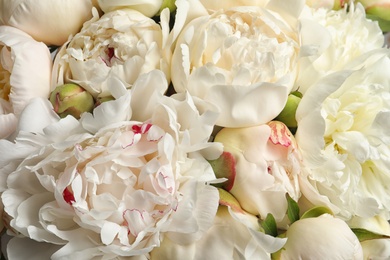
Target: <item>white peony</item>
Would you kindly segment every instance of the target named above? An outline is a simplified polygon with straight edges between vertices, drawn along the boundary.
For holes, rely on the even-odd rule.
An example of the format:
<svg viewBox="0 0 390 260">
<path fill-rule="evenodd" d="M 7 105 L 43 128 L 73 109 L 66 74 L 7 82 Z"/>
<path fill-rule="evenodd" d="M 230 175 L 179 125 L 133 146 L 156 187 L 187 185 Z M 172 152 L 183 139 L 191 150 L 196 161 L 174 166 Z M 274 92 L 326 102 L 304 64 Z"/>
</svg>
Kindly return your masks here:
<svg viewBox="0 0 390 260">
<path fill-rule="evenodd" d="M 271 1 L 266 8 L 244 6 L 215 12 L 209 16 L 202 16 L 191 21 L 182 31 L 177 41 L 172 60 L 172 81 L 176 91 L 181 92 L 189 91 L 193 95 L 214 103 L 219 107 L 221 114 L 217 121 L 217 125 L 229 127 L 245 127 L 268 122 L 278 115 L 283 108 L 296 77 L 296 67 L 299 49 L 299 37 L 297 33 L 297 19 L 303 6 L 303 1 L 294 1 L 294 5 L 285 5 L 279 1 Z"/>
<path fill-rule="evenodd" d="M 150 18 L 145 16 L 137 11 L 129 9 L 122 9 L 116 11 L 110 12 L 99 18 L 98 14 L 94 11 L 94 17 L 90 21 L 86 22 L 80 32 L 77 34 L 66 44 L 59 51 L 55 59 L 53 80 L 52 85 L 55 86 L 70 82 L 76 83 L 80 85 L 96 97 L 97 95 L 106 96 L 108 91 L 107 81 L 113 74 L 132 86 L 140 75 L 147 73 L 155 69 L 159 69 L 165 73 L 167 79 L 169 79 L 169 55 L 164 54 L 170 49 L 165 44 L 169 33 L 168 28 L 168 17 L 165 21 L 162 14 L 162 27 Z"/>
<path fill-rule="evenodd" d="M 50 92 L 51 62 L 50 52 L 45 44 L 36 41 L 24 32 L 12 27 L 6 26 L 0 26 L 0 138 L 6 138 L 13 134 L 16 129 L 20 113 L 32 98 L 37 97 L 43 97 L 47 98 Z"/>
<path fill-rule="evenodd" d="M 244 128 L 224 128 L 215 136 L 215 142 L 221 142 L 224 146 L 224 151 L 231 153 L 234 159 L 235 175 L 232 187 L 229 191 L 239 202 L 243 209 L 254 215 L 258 215 L 261 219 L 265 219 L 268 213 L 272 213 L 278 223 L 286 217 L 287 206 L 286 193 L 288 193 L 293 199 L 297 201 L 300 195 L 298 180 L 298 175 L 300 172 L 300 155 L 293 136 L 286 126 L 282 122 L 272 121 L 269 124 Z"/>
<path fill-rule="evenodd" d="M 298 129 L 296 135 L 297 144 L 301 151 L 307 177 L 302 179 L 301 190 L 306 197 L 315 204 L 326 204 L 338 213 L 340 217 L 348 219 L 352 216 L 371 217 L 381 213 L 390 218 L 390 196 L 389 187 L 385 184 L 390 182 L 390 94 L 390 50 L 384 49 L 361 57 L 361 62 L 357 63 L 354 70 L 347 70 L 338 72 L 325 77 L 309 89 L 303 97 L 297 111 Z"/>
<path fill-rule="evenodd" d="M 111 81 L 111 94 L 118 99 L 104 103 L 95 109 L 92 117 L 83 115 L 79 122 L 70 116 L 60 120 L 53 112 L 50 103 L 46 100 L 36 99 L 27 106 L 21 118 L 19 134 L 14 142 L 0 140 L 0 151 L 9 153 L 0 159 L 1 170 L 7 181 L 0 183 L 3 187 L 2 199 L 5 211 L 11 218 L 9 225 L 20 235 L 9 242 L 7 252 L 10 260 L 36 254 L 40 259 L 90 259 L 97 257 L 112 259 L 122 256 L 138 256 L 145 259 L 150 251 L 159 246 L 164 236 L 179 244 L 191 243 L 201 238 L 204 232 L 211 226 L 218 207 L 219 191 L 206 183 L 216 178 L 204 155 L 210 160 L 219 156 L 221 149 L 217 144 L 208 143 L 207 138 L 210 134 L 217 114 L 210 109 L 214 107 L 199 100 L 194 100 L 188 95 L 162 96 L 168 86 L 162 71 L 153 71 L 140 77 L 130 92 L 121 81 Z M 33 121 L 31 114 L 42 115 L 42 119 Z M 144 98 L 133 103 L 132 97 Z M 137 113 L 136 109 L 143 109 L 143 113 Z M 97 124 L 107 124 L 103 128 Z M 147 100 L 157 101 L 151 104 Z M 132 120 L 126 120 L 130 115 Z"/>
<path fill-rule="evenodd" d="M 210 12 L 215 11 L 217 11 L 221 9 L 229 9 L 233 7 L 242 6 L 258 6 L 265 7 L 266 5 L 270 0 L 232 0 L 216 1 L 200 0 L 200 1 Z"/>
<path fill-rule="evenodd" d="M 0 0 L 0 25 L 8 25 L 19 29 L 29 34 L 37 41 L 42 41 L 47 44 L 60 46 L 67 41 L 69 36 L 77 33 L 80 29 L 85 21 L 89 20 L 92 16 L 92 7 L 93 5 L 91 0 L 56 0 L 46 1 L 38 0 L 34 1 L 26 0 Z"/>
<path fill-rule="evenodd" d="M 304 259 L 345 259 L 358 260 L 363 259 L 363 251 L 358 239 L 345 222 L 328 214 L 325 214 L 315 218 L 307 218 L 296 221 L 290 226 L 286 233 L 287 241 L 280 253 L 279 257 L 274 257 L 273 259 L 287 260 Z"/>
<path fill-rule="evenodd" d="M 149 0 L 145 1 L 133 0 L 97 0 L 99 7 L 106 13 L 111 11 L 120 9 L 127 8 L 133 9 L 138 11 L 149 17 L 152 17 L 157 14 L 161 7 L 163 2 L 163 0 Z"/>
<path fill-rule="evenodd" d="M 303 93 L 318 80 L 324 76 L 333 72 L 344 69 L 347 64 L 362 55 L 376 49 L 382 48 L 384 41 L 383 35 L 378 23 L 367 19 L 365 11 L 361 4 L 354 5 L 352 0 L 350 3 L 340 10 L 331 10 L 324 8 L 305 8 L 299 19 L 301 28 L 300 33 L 302 44 L 305 48 L 301 51 L 305 53 L 305 57 L 300 60 L 300 69 L 299 76 L 295 84 L 299 91 Z"/>
</svg>

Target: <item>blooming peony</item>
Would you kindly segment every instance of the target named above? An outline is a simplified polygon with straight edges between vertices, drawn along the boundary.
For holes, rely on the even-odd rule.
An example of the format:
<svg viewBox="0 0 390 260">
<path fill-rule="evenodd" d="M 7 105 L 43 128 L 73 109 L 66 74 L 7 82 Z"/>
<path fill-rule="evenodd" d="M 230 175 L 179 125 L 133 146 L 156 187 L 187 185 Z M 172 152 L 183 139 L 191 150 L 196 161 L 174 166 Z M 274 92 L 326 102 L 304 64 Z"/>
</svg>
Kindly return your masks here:
<svg viewBox="0 0 390 260">
<path fill-rule="evenodd" d="M 294 85 L 303 93 L 318 80 L 326 75 L 339 70 L 345 69 L 348 63 L 373 50 L 381 48 L 384 43 L 384 38 L 381 30 L 376 22 L 366 19 L 366 12 L 361 4 L 354 5 L 352 1 L 341 10 L 331 10 L 323 8 L 318 9 L 310 8 L 305 8 L 300 17 L 301 31 L 300 33 L 302 44 L 306 48 L 301 51 L 306 53 L 305 57 L 300 60 L 300 70 L 298 78 Z"/>
<path fill-rule="evenodd" d="M 96 97 L 97 95 L 105 96 L 108 92 L 107 80 L 114 75 L 118 77 L 130 85 L 132 85 L 140 75 L 147 73 L 155 69 L 159 69 L 165 73 L 167 79 L 169 79 L 169 56 L 165 56 L 164 52 L 164 48 L 168 48 L 165 44 L 168 34 L 168 20 L 162 21 L 162 27 L 150 18 L 145 16 L 137 11 L 130 9 L 123 9 L 111 12 L 99 17 L 95 11 L 93 19 L 85 23 L 81 31 L 72 38 L 69 43 L 65 44 L 56 56 L 54 67 L 53 84 L 55 86 L 70 82 L 77 83 Z"/>
<path fill-rule="evenodd" d="M 50 92 L 51 62 L 50 54 L 47 46 L 42 43 L 37 42 L 25 33 L 15 28 L 7 26 L 0 26 L 0 139 L 9 137 L 16 129 L 19 116 L 24 108 L 33 97 L 43 97 L 47 98 Z"/>
<path fill-rule="evenodd" d="M 356 63 L 355 69 L 342 71 L 329 75 L 310 88 L 303 97 L 297 111 L 298 129 L 296 135 L 297 144 L 301 151 L 307 177 L 302 179 L 301 190 L 305 196 L 315 204 L 319 203 L 328 205 L 342 217 L 348 219 L 355 215 L 361 217 L 371 217 L 381 213 L 386 217 L 390 218 L 390 198 L 389 187 L 385 184 L 390 182 L 390 134 L 389 130 L 390 114 L 390 50 L 382 49 L 362 57 L 360 63 Z"/>
<path fill-rule="evenodd" d="M 193 95 L 214 103 L 219 107 L 221 114 L 217 121 L 217 125 L 228 127 L 238 127 L 251 126 L 268 122 L 278 115 L 283 108 L 296 77 L 296 65 L 299 49 L 299 41 L 297 33 L 297 18 L 303 6 L 303 1 L 294 1 L 294 5 L 286 6 L 278 1 L 271 1 L 267 8 L 243 6 L 230 9 L 217 11 L 209 16 L 202 16 L 191 21 L 182 31 L 177 41 L 172 60 L 172 81 L 176 91 L 181 92 L 189 91 Z"/>
<path fill-rule="evenodd" d="M 111 94 L 117 96 L 115 100 L 105 102 L 95 109 L 92 117 L 83 115 L 79 122 L 71 116 L 60 119 L 53 113 L 50 103 L 46 100 L 36 99 L 27 106 L 21 118 L 21 130 L 14 142 L 0 140 L 0 151 L 15 151 L 0 159 L 3 176 L 7 176 L 6 186 L 2 196 L 5 211 L 10 217 L 10 227 L 21 235 L 10 240 L 7 252 L 10 260 L 34 253 L 42 259 L 90 259 L 101 256 L 105 259 L 113 259 L 119 256 L 136 256 L 145 257 L 166 237 L 178 244 L 191 243 L 201 238 L 203 234 L 212 224 L 218 205 L 218 191 L 205 183 L 215 179 L 212 169 L 203 156 L 212 159 L 220 155 L 220 146 L 207 142 L 206 136 L 210 135 L 216 116 L 210 106 L 187 95 L 168 97 L 162 95 L 168 86 L 161 71 L 153 71 L 139 78 L 130 93 L 120 81 L 111 81 Z M 32 122 L 29 113 L 41 113 L 46 120 Z M 141 93 L 145 96 L 143 102 L 132 102 L 131 97 L 140 97 Z M 143 113 L 135 113 L 142 103 Z M 181 110 L 185 111 L 187 118 L 180 115 Z M 112 115 L 117 115 L 116 119 L 110 122 Z M 157 103 L 148 104 L 149 98 Z M 121 111 L 131 110 L 130 114 Z M 36 248 L 43 249 L 36 253 Z M 131 120 L 125 120 L 131 115 Z M 95 125 L 102 123 L 106 126 Z"/>
</svg>

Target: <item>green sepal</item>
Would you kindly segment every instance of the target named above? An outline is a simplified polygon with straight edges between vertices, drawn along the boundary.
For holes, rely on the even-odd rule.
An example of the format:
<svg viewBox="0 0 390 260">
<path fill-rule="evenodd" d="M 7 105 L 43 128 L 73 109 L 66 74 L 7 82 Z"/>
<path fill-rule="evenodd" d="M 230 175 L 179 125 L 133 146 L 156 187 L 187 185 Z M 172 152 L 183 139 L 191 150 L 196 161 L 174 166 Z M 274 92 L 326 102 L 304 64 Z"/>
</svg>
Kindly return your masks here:
<svg viewBox="0 0 390 260">
<path fill-rule="evenodd" d="M 227 178 L 227 181 L 219 184 L 212 184 L 215 186 L 219 188 L 223 188 L 228 191 L 232 189 L 236 175 L 236 171 L 235 167 L 236 163 L 234 158 L 232 154 L 228 152 L 223 152 L 220 157 L 214 160 L 210 160 L 208 161 L 210 164 L 217 178 Z"/>
<path fill-rule="evenodd" d="M 326 214 L 334 215 L 334 214 L 329 208 L 322 206 L 316 206 L 318 207 L 314 207 L 304 213 L 301 217 L 301 219 L 309 218 L 313 218 L 318 217 L 321 215 Z"/>
<path fill-rule="evenodd" d="M 299 214 L 299 207 L 297 202 L 291 198 L 289 194 L 287 192 L 286 196 L 288 204 L 287 213 L 287 215 L 291 223 L 291 224 L 300 219 Z"/>
<path fill-rule="evenodd" d="M 365 240 L 380 239 L 389 239 L 390 237 L 390 236 L 389 236 L 382 234 L 375 233 L 365 229 L 359 228 L 351 228 L 351 229 L 355 235 L 356 235 L 360 242 L 367 241 Z"/>
<path fill-rule="evenodd" d="M 260 224 L 260 225 L 263 229 L 265 234 L 272 235 L 270 236 L 276 237 L 278 236 L 278 232 L 276 222 L 274 216 L 270 213 L 269 212 L 264 220 L 259 220 Z"/>
</svg>

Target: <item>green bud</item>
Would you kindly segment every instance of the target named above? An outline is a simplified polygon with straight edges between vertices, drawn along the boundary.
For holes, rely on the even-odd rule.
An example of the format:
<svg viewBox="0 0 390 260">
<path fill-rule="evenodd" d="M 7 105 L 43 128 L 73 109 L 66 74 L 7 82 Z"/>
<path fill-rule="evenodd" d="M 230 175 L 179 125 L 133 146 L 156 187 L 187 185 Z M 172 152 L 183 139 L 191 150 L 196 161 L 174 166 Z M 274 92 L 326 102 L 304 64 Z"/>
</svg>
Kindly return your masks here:
<svg viewBox="0 0 390 260">
<path fill-rule="evenodd" d="M 86 91 L 77 84 L 69 83 L 63 85 L 57 86 L 54 90 L 50 95 L 50 101 L 52 104 L 55 112 L 62 118 L 66 117 L 67 115 L 71 115 L 79 120 L 81 114 L 84 112 L 92 112 L 94 105 L 94 100 L 91 94 Z"/>
<path fill-rule="evenodd" d="M 299 93 L 299 91 L 298 93 L 293 93 L 288 96 L 288 99 L 286 104 L 284 108 L 281 112 L 275 119 L 275 120 L 283 122 L 287 127 L 292 128 L 296 128 L 297 126 L 296 118 L 295 117 L 296 111 L 301 99 L 302 98 L 298 96 L 302 94 Z"/>
</svg>

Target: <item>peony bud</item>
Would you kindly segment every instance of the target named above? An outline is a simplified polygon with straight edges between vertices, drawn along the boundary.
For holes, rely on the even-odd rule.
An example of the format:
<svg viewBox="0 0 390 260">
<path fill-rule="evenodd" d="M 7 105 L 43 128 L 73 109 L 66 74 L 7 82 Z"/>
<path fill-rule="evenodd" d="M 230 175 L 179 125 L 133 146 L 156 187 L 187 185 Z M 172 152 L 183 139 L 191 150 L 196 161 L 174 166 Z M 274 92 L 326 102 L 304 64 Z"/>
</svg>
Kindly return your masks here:
<svg viewBox="0 0 390 260">
<path fill-rule="evenodd" d="M 142 1 L 126 0 L 98 0 L 99 7 L 103 10 L 104 14 L 115 10 L 127 8 L 135 10 L 143 14 L 148 17 L 152 17 L 158 13 L 160 9 L 163 4 L 163 0 L 146 0 Z"/>
<path fill-rule="evenodd" d="M 307 218 L 296 221 L 289 227 L 286 233 L 287 241 L 283 248 L 278 253 L 274 254 L 272 259 L 356 259 L 363 259 L 363 252 L 359 240 L 346 223 L 342 220 L 334 217 L 328 214 L 324 214 L 315 218 Z"/>
<path fill-rule="evenodd" d="M 50 96 L 50 101 L 54 107 L 54 111 L 62 118 L 66 117 L 67 115 L 71 115 L 79 120 L 81 114 L 84 112 L 91 112 L 94 107 L 94 100 L 91 94 L 86 91 L 81 87 L 72 83 L 57 86 Z"/>
<path fill-rule="evenodd" d="M 54 0 L 49 1 L 41 0 L 30 1 L 24 0 L 0 0 L 0 25 L 7 25 L 18 28 L 32 36 L 35 40 L 43 42 L 48 45 L 55 45 L 59 46 L 66 42 L 70 35 L 73 35 L 79 31 L 85 21 L 89 20 L 92 16 L 92 4 L 91 0 L 66 0 L 68 1 Z"/>
<path fill-rule="evenodd" d="M 298 94 L 293 93 L 288 96 L 288 99 L 286 104 L 284 108 L 280 114 L 276 117 L 276 120 L 279 121 L 283 122 L 287 127 L 292 128 L 296 128 L 297 126 L 297 122 L 295 117 L 296 111 L 300 102 L 301 98 L 302 97 L 298 95 L 300 94 L 298 91 Z"/>
</svg>

